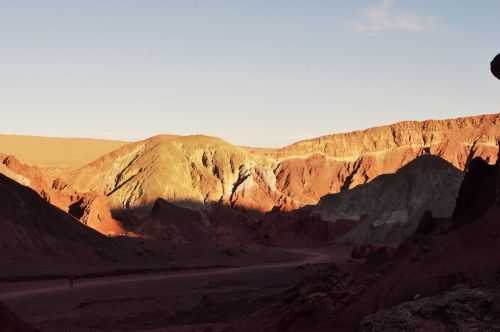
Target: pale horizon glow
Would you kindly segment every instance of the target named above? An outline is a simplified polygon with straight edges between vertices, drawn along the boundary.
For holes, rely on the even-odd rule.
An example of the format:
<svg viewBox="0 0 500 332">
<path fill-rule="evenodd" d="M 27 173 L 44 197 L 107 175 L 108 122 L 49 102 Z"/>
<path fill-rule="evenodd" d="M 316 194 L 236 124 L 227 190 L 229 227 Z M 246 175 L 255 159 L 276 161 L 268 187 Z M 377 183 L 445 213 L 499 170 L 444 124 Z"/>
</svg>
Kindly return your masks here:
<svg viewBox="0 0 500 332">
<path fill-rule="evenodd" d="M 500 112 L 500 85 L 488 71 L 489 60 L 500 51 L 498 16 L 500 4 L 497 0 L 485 0 L 481 4 L 426 0 L 418 1 L 386 0 L 292 2 L 288 1 L 158 0 L 145 1 L 91 0 L 72 5 L 63 0 L 34 1 L 11 2 L 0 0 L 0 115 L 0 133 L 38 136 L 96 138 L 132 141 L 160 134 L 200 134 L 220 137 L 236 145 L 271 147 L 283 146 L 299 140 L 409 120 L 443 119 Z"/>
</svg>

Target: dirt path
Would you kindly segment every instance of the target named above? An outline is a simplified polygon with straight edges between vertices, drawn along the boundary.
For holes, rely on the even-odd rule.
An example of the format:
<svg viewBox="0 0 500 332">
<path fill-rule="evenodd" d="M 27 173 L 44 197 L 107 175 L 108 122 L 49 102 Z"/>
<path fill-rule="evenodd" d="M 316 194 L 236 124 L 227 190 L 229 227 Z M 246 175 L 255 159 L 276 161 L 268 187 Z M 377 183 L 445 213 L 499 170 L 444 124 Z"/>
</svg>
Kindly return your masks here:
<svg viewBox="0 0 500 332">
<path fill-rule="evenodd" d="M 96 278 L 82 279 L 74 280 L 73 289 L 90 289 L 110 285 L 115 285 L 131 283 L 140 283 L 149 281 L 153 281 L 197 277 L 207 277 L 270 270 L 295 268 L 302 265 L 324 263 L 332 259 L 331 255 L 324 250 L 302 249 L 289 249 L 288 252 L 303 256 L 300 260 L 290 262 L 276 263 L 230 268 L 223 268 L 204 270 L 194 270 L 165 273 L 129 276 L 119 276 Z M 47 282 L 35 282 L 23 283 L 22 289 L 14 283 L 10 286 L 3 287 L 0 294 L 0 300 L 24 299 L 38 295 L 49 294 L 66 291 L 70 288 L 69 280 L 54 280 Z"/>
</svg>

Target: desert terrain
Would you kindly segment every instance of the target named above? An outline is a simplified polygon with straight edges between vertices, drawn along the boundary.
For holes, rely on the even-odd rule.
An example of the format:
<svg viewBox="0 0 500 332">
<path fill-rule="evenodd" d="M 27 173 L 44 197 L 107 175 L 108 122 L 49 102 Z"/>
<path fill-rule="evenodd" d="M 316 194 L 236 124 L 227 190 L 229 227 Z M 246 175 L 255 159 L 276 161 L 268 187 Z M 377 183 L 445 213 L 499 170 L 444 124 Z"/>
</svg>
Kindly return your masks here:
<svg viewBox="0 0 500 332">
<path fill-rule="evenodd" d="M 162 135 L 131 143 L 121 142 L 4 136 L 0 140 L 0 248 L 0 301 L 9 308 L 0 307 L 0 323 L 14 331 L 270 331 L 428 331 L 471 330 L 499 325 L 497 286 L 497 222 L 498 217 L 500 114 L 494 114 L 455 119 L 399 123 L 355 132 L 318 137 L 277 149 L 240 147 L 215 137 Z"/>
<path fill-rule="evenodd" d="M 128 143 L 125 142 L 109 140 L 74 138 L 64 138 L 16 135 L 0 135 L 0 145 L 2 148 L 2 153 L 9 155 L 14 155 L 28 164 L 37 166 L 43 168 L 48 168 L 64 170 L 68 170 L 78 168 Z"/>
</svg>

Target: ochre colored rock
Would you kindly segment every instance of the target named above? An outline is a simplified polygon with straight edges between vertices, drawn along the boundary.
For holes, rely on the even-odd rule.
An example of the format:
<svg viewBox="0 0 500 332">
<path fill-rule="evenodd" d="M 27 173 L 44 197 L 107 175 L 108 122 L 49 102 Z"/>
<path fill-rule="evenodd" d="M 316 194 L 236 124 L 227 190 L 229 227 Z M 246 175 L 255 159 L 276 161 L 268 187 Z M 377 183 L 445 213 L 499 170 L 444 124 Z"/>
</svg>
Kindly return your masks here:
<svg viewBox="0 0 500 332">
<path fill-rule="evenodd" d="M 101 193 L 109 196 L 111 208 L 115 211 L 151 207 L 158 197 L 179 205 L 205 208 L 215 202 L 242 209 L 268 212 L 275 208 L 287 211 L 317 203 L 321 197 L 365 184 L 381 175 L 394 173 L 419 156 L 429 154 L 442 158 L 460 170 L 464 170 L 468 162 L 475 157 L 481 157 L 491 164 L 496 162 L 498 149 L 497 142 L 500 137 L 500 114 L 419 122 L 406 122 L 349 133 L 326 136 L 304 141 L 279 149 L 256 149 L 234 146 L 220 139 L 203 136 L 159 136 L 127 145 L 78 170 L 62 176 L 76 191 Z"/>
<path fill-rule="evenodd" d="M 92 193 L 82 194 L 82 197 L 69 206 L 68 212 L 84 224 L 94 229 L 103 234 L 113 236 L 124 235 L 128 232 L 122 227 L 121 223 L 113 218 L 111 212 L 107 198 L 101 194 Z"/>
</svg>

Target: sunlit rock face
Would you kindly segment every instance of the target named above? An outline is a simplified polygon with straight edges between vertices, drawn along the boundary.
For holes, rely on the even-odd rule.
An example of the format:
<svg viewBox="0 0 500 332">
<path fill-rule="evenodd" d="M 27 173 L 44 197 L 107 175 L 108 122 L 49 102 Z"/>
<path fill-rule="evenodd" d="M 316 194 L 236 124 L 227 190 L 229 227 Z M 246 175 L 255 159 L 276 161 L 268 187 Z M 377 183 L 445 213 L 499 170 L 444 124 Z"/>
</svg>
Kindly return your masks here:
<svg viewBox="0 0 500 332">
<path fill-rule="evenodd" d="M 261 149 L 238 147 L 217 138 L 202 136 L 159 136 L 125 146 L 76 171 L 67 174 L 62 178 L 79 192 L 98 192 L 108 196 L 112 210 L 134 210 L 148 214 L 156 199 L 161 198 L 178 205 L 201 210 L 213 203 L 222 203 L 228 206 L 265 212 L 278 208 L 285 211 L 316 203 L 324 196 L 353 188 L 370 182 L 380 175 L 394 173 L 421 155 L 434 155 L 442 158 L 458 169 L 463 170 L 471 159 L 478 156 L 490 163 L 496 163 L 498 149 L 497 142 L 500 135 L 500 114 L 489 115 L 438 121 L 407 122 L 355 132 L 321 137 L 296 143 L 282 149 Z"/>
<path fill-rule="evenodd" d="M 107 235 L 122 235 L 136 227 L 122 226 L 115 217 L 133 213 L 133 220 L 146 220 L 158 199 L 189 209 L 200 211 L 205 219 L 210 217 L 211 206 L 218 205 L 242 211 L 251 211 L 261 215 L 273 210 L 290 211 L 321 203 L 321 217 L 332 221 L 338 220 L 361 221 L 366 215 L 371 216 L 366 224 L 375 229 L 370 240 L 379 240 L 378 233 L 383 238 L 401 239 L 417 227 L 415 222 L 426 207 L 439 216 L 449 213 L 449 202 L 441 202 L 438 208 L 430 198 L 446 185 L 452 194 L 457 190 L 458 175 L 446 177 L 446 169 L 435 164 L 414 175 L 423 177 L 423 182 L 406 180 L 373 181 L 382 175 L 396 174 L 420 156 L 436 156 L 461 172 L 473 158 L 480 157 L 492 165 L 497 161 L 500 132 L 500 114 L 480 116 L 438 121 L 406 122 L 349 133 L 326 136 L 304 141 L 279 149 L 264 149 L 240 147 L 214 137 L 163 135 L 126 145 L 81 168 L 56 177 L 42 169 L 24 164 L 11 156 L 1 156 L 0 172 L 33 189 L 48 202 L 73 215 L 83 223 Z M 362 186 L 374 182 L 374 189 L 364 190 L 355 213 L 349 211 L 338 199 L 332 200 L 330 195 L 341 193 L 343 203 L 354 188 L 358 196 Z M 422 195 L 402 193 L 411 184 L 412 191 L 421 188 Z M 383 214 L 374 212 L 379 207 L 389 208 Z M 388 192 L 401 193 L 394 197 L 389 197 Z M 387 186 L 396 186 L 393 191 L 385 190 Z M 361 231 L 356 238 L 364 238 Z M 390 235 L 385 228 L 390 224 Z M 438 186 L 431 187 L 434 180 Z"/>
</svg>

